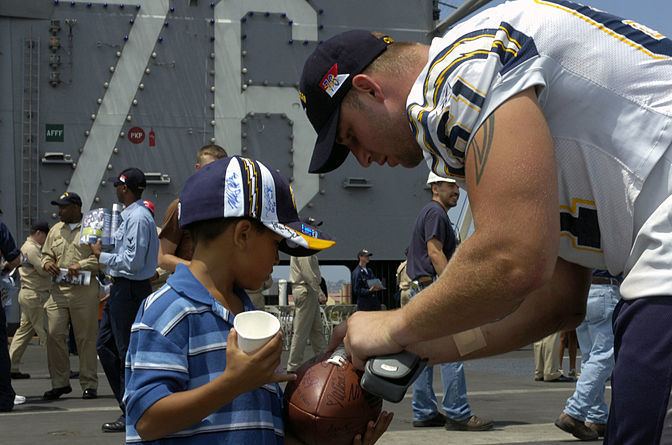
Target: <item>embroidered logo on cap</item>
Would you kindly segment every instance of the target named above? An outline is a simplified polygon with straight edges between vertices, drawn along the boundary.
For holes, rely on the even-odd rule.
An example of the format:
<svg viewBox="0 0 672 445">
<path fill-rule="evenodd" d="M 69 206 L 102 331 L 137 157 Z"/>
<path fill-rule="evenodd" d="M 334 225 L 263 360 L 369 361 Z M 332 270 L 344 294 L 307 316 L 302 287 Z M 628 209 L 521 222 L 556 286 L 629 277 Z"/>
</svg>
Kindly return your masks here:
<svg viewBox="0 0 672 445">
<path fill-rule="evenodd" d="M 119 178 L 119 181 L 123 183 L 126 183 L 127 177 L 125 175 L 121 175 Z"/>
<path fill-rule="evenodd" d="M 334 64 L 325 75 L 322 79 L 320 83 L 320 87 L 331 97 L 333 97 L 349 76 L 349 74 L 338 74 L 338 64 Z"/>
</svg>

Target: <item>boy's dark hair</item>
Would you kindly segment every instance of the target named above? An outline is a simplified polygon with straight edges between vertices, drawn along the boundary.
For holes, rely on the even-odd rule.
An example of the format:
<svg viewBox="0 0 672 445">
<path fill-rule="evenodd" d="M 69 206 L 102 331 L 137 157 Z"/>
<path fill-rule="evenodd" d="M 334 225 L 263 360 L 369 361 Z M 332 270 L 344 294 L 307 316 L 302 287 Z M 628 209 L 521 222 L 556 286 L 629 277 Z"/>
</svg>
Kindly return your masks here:
<svg viewBox="0 0 672 445">
<path fill-rule="evenodd" d="M 246 217 L 234 217 L 232 218 L 220 218 L 198 221 L 188 225 L 185 229 L 188 231 L 192 238 L 194 246 L 195 246 L 201 243 L 207 243 L 211 241 L 227 230 L 229 226 L 233 225 L 242 220 L 250 221 L 257 232 L 262 232 L 268 229 L 260 221 L 254 218 Z"/>
</svg>

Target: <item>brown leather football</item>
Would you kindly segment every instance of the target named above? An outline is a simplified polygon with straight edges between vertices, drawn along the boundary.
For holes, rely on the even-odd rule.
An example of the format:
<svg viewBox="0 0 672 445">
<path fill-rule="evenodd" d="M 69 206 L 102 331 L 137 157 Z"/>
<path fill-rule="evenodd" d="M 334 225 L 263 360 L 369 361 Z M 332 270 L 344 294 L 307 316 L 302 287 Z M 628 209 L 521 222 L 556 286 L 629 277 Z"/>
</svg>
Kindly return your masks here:
<svg viewBox="0 0 672 445">
<path fill-rule="evenodd" d="M 297 372 L 297 379 L 287 384 L 285 391 L 286 427 L 307 445 L 351 444 L 356 434 L 363 434 L 369 421 L 376 420 L 382 408 L 382 399 L 372 395 L 362 389 L 360 383 L 361 373 L 354 368 L 349 360 L 340 360 L 341 365 L 336 364 L 339 360 L 328 361 L 331 356 L 326 355 L 307 361 Z"/>
</svg>

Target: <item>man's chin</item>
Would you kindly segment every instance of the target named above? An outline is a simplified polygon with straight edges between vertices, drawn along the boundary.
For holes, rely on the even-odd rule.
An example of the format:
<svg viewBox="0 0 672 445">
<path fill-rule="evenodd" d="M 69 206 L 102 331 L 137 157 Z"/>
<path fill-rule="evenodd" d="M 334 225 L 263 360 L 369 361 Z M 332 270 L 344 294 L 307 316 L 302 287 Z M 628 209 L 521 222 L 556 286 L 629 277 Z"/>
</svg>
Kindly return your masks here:
<svg viewBox="0 0 672 445">
<path fill-rule="evenodd" d="M 423 158 L 421 157 L 420 159 L 416 160 L 404 160 L 398 163 L 403 167 L 406 168 L 414 168 L 416 167 L 422 162 Z"/>
</svg>

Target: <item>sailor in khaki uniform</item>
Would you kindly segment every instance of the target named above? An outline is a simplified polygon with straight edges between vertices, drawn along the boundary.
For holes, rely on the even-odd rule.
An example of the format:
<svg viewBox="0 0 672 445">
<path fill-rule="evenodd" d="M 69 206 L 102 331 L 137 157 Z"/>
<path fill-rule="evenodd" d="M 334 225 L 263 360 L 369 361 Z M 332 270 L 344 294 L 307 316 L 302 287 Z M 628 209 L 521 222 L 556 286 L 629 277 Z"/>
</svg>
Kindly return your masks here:
<svg viewBox="0 0 672 445">
<path fill-rule="evenodd" d="M 407 260 L 403 260 L 398 267 L 396 273 L 396 279 L 400 292 L 400 305 L 403 306 L 410 301 L 411 284 L 411 280 L 407 273 Z"/>
<path fill-rule="evenodd" d="M 15 333 L 9 351 L 11 362 L 11 379 L 25 379 L 30 378 L 29 374 L 20 372 L 19 365 L 26 348 L 35 334 L 37 334 L 41 345 L 45 345 L 47 341 L 46 318 L 44 306 L 48 298 L 52 283 L 51 275 L 42 269 L 41 262 L 42 255 L 41 250 L 50 228 L 46 222 L 38 222 L 31 227 L 30 234 L 21 248 L 22 262 L 19 269 L 21 284 L 18 299 L 21 310 L 20 326 Z"/>
<path fill-rule="evenodd" d="M 303 354 L 309 338 L 315 355 L 322 353 L 326 347 L 326 342 L 322 328 L 322 321 L 320 309 L 320 299 L 327 300 L 320 289 L 321 277 L 318 260 L 316 255 L 303 257 L 290 257 L 290 269 L 289 278 L 292 285 L 292 291 L 294 298 L 295 311 L 293 322 L 293 335 L 288 359 L 287 370 L 291 372 L 296 371 L 303 363 Z M 303 222 L 315 226 L 320 226 L 322 222 L 317 222 L 312 218 L 306 218 Z"/>
<path fill-rule="evenodd" d="M 67 192 L 50 204 L 58 206 L 60 221 L 50 230 L 42 250 L 42 268 L 56 277 L 62 269 L 67 270 L 70 275 L 75 275 L 81 271 L 91 271 L 91 279 L 89 285 L 74 285 L 63 282 L 54 284 L 52 293 L 46 305 L 48 324 L 48 339 L 47 343 L 48 365 L 52 383 L 52 389 L 44 393 L 43 399 L 53 400 L 72 391 L 69 381 L 70 369 L 67 341 L 69 322 L 73 326 L 80 362 L 80 384 L 83 390 L 82 399 L 92 399 L 97 397 L 97 372 L 96 341 L 98 330 L 98 302 L 99 286 L 95 277 L 99 270 L 99 264 L 89 245 L 79 243 L 82 216 L 81 211 L 81 198 L 76 194 Z"/>
</svg>

